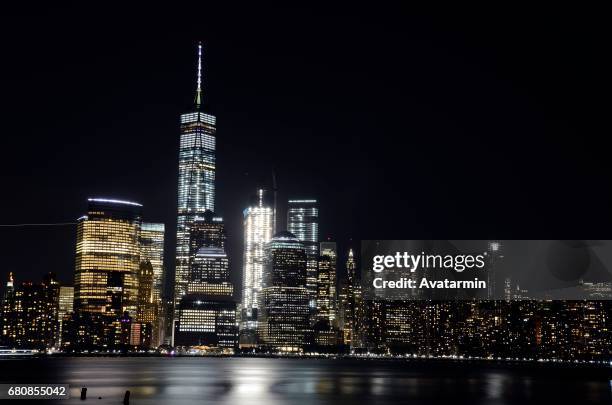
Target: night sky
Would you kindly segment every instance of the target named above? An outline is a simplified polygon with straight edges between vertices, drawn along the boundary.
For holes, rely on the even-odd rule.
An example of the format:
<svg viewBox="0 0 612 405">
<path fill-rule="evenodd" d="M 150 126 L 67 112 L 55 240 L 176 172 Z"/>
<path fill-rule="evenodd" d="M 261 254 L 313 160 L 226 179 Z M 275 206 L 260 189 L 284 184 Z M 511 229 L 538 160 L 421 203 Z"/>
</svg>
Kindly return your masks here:
<svg viewBox="0 0 612 405">
<path fill-rule="evenodd" d="M 519 9 L 464 8 L 425 10 L 392 6 L 273 8 L 261 5 L 222 8 L 201 3 L 156 9 L 148 3 L 111 8 L 82 5 L 4 9 L 0 16 L 1 185 L 0 224 L 71 222 L 85 213 L 88 196 L 114 197 L 142 202 L 146 221 L 166 223 L 166 253 L 169 274 L 173 273 L 178 169 L 179 115 L 193 108 L 197 40 L 204 40 L 205 110 L 217 115 L 217 211 L 227 222 L 234 279 L 240 280 L 242 255 L 242 210 L 257 185 L 270 185 L 272 169 L 277 171 L 282 226 L 288 197 L 320 198 L 322 236 L 339 241 L 342 251 L 364 239 L 535 239 L 609 239 L 612 234 L 612 174 L 609 147 L 603 143 L 610 133 L 601 123 L 609 113 L 601 101 L 609 46 L 597 12 L 555 8 Z M 13 270 L 19 279 L 39 280 L 44 272 L 55 271 L 64 282 L 72 282 L 76 227 L 0 228 L 0 278 Z"/>
</svg>

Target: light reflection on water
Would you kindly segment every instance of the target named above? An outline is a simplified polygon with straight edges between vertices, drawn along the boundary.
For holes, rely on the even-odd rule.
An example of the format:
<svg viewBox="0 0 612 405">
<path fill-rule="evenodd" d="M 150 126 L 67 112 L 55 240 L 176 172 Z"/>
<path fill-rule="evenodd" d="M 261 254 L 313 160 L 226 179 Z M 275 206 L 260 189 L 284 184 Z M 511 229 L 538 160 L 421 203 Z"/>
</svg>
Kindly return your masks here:
<svg viewBox="0 0 612 405">
<path fill-rule="evenodd" d="M 0 374 L 3 382 L 67 383 L 71 385 L 71 400 L 55 401 L 60 404 L 78 403 L 85 404 L 93 402 L 97 404 L 120 403 L 126 390 L 131 390 L 131 404 L 260 404 L 264 405 L 291 404 L 351 404 L 370 405 L 403 403 L 499 404 L 557 402 L 612 403 L 611 377 L 602 371 L 588 376 L 578 369 L 558 371 L 475 367 L 468 365 L 457 366 L 363 361 L 244 358 L 58 358 L 52 359 L 9 360 L 0 362 Z M 88 401 L 84 403 L 80 401 L 80 387 L 88 387 Z"/>
</svg>

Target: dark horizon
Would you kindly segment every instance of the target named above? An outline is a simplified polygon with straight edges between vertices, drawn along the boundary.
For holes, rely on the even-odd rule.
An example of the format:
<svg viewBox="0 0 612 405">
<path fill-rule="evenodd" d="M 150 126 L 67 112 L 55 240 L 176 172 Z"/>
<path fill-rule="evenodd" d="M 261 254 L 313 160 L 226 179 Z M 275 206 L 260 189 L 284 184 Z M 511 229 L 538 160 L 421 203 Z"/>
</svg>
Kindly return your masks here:
<svg viewBox="0 0 612 405">
<path fill-rule="evenodd" d="M 72 222 L 85 213 L 87 197 L 109 197 L 138 201 L 144 205 L 144 220 L 166 224 L 166 266 L 172 280 L 175 240 L 178 163 L 179 115 L 193 108 L 197 40 L 204 41 L 204 110 L 217 115 L 217 211 L 227 223 L 234 282 L 241 280 L 242 242 L 242 210 L 257 185 L 271 186 L 272 170 L 278 173 L 280 224 L 285 225 L 284 206 L 288 198 L 318 198 L 321 205 L 321 238 L 339 241 L 342 256 L 351 243 L 357 249 L 361 239 L 511 239 L 515 238 L 576 239 L 608 239 L 612 229 L 609 152 L 598 141 L 604 110 L 597 97 L 604 75 L 602 30 L 591 15 L 568 9 L 489 10 L 489 19 L 466 9 L 437 12 L 396 7 L 366 8 L 255 7 L 238 11 L 214 5 L 158 10 L 130 5 L 117 9 L 73 5 L 7 10 L 0 30 L 5 41 L 2 74 L 5 150 L 0 164 L 4 188 L 0 224 Z M 19 280 L 38 281 L 48 270 L 57 273 L 62 282 L 73 283 L 75 227 L 52 228 L 0 228 L 1 285 L 12 270 Z"/>
</svg>

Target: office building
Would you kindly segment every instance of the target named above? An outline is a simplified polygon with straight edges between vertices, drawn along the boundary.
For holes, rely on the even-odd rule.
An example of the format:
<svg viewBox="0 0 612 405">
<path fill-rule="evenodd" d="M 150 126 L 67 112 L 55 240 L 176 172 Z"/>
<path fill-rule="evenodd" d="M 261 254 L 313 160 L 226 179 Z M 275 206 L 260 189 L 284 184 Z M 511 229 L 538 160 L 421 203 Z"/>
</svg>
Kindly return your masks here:
<svg viewBox="0 0 612 405">
<path fill-rule="evenodd" d="M 175 314 L 179 307 L 181 297 L 186 294 L 189 276 L 190 232 L 197 217 L 203 215 L 206 210 L 214 211 L 215 207 L 216 143 L 216 117 L 202 111 L 203 96 L 202 85 L 202 45 L 198 44 L 197 84 L 194 107 L 192 111 L 181 115 L 180 132 L 178 203 L 175 284 L 174 298 Z"/>
<path fill-rule="evenodd" d="M 216 296 L 233 297 L 233 285 L 230 281 L 229 276 L 229 261 L 226 253 L 224 249 L 216 247 L 201 247 L 196 254 L 191 264 L 190 277 L 190 281 L 187 288 L 188 294 L 204 294 L 212 297 Z"/>
<path fill-rule="evenodd" d="M 309 313 L 308 292 L 306 286 L 306 265 L 307 257 L 303 244 L 292 234 L 286 231 L 277 233 L 271 240 L 266 248 L 266 258 L 263 276 L 263 286 L 260 297 L 261 301 L 258 323 L 260 346 L 265 349 L 276 352 L 302 352 L 306 341 L 306 334 L 309 328 Z"/>
<path fill-rule="evenodd" d="M 209 210 L 207 210 L 203 215 L 196 217 L 190 229 L 189 248 L 189 252 L 190 260 L 192 260 L 200 248 L 205 247 L 215 247 L 225 249 L 227 236 L 226 237 L 225 225 L 222 217 Z"/>
<path fill-rule="evenodd" d="M 2 308 L 2 341 L 4 345 L 12 348 L 44 350 L 55 346 L 57 337 L 59 297 L 59 284 L 54 274 L 48 273 L 40 284 L 26 281 L 15 286 L 12 273 L 9 277 Z"/>
<path fill-rule="evenodd" d="M 138 281 L 140 262 L 140 234 L 142 205 L 132 202 L 112 199 L 90 198 L 88 202 L 88 211 L 86 216 L 79 218 L 77 227 L 76 262 L 74 287 L 75 301 L 75 311 L 99 313 L 112 318 L 117 318 L 127 311 L 132 317 L 137 315 Z"/>
<path fill-rule="evenodd" d="M 326 320 L 330 325 L 337 326 L 337 296 L 336 287 L 337 281 L 336 277 L 337 271 L 337 247 L 335 242 L 321 242 L 320 247 L 321 254 L 318 265 L 317 290 L 317 318 Z"/>
<path fill-rule="evenodd" d="M 262 285 L 262 278 L 266 246 L 272 237 L 274 217 L 272 205 L 267 194 L 264 189 L 259 189 L 251 199 L 249 206 L 244 211 L 244 253 L 243 290 L 240 317 L 240 343 L 242 347 L 250 347 L 257 344 L 257 328 L 258 310 Z"/>
<path fill-rule="evenodd" d="M 58 325 L 56 343 L 56 347 L 61 347 L 61 343 L 63 330 L 64 326 L 64 320 L 68 318 L 74 311 L 74 286 L 60 286 L 59 293 L 58 320 Z"/>
<path fill-rule="evenodd" d="M 310 305 L 313 309 L 317 307 L 316 301 L 317 293 L 317 265 L 319 257 L 319 212 L 318 201 L 315 199 L 291 199 L 288 201 L 287 222 L 287 230 L 298 238 L 304 245 L 307 256 L 307 288 L 309 292 Z"/>
<path fill-rule="evenodd" d="M 215 349 L 230 352 L 234 349 L 237 343 L 236 309 L 236 305 L 231 296 L 212 296 L 204 294 L 187 294 L 181 300 L 177 320 L 174 327 L 174 346 L 181 347 L 199 347 L 203 350 Z"/>
</svg>

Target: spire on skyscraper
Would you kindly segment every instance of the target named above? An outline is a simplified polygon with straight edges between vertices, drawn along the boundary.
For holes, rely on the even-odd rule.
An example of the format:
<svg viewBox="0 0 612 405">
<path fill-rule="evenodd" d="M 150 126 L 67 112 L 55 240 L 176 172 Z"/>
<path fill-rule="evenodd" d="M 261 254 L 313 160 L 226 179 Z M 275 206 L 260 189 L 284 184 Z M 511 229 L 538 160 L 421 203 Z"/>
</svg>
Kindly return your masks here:
<svg viewBox="0 0 612 405">
<path fill-rule="evenodd" d="M 197 87 L 196 92 L 195 103 L 196 109 L 200 110 L 199 109 L 201 105 L 202 97 L 201 81 L 202 59 L 202 45 L 201 41 L 199 42 L 198 43 L 198 58 L 197 81 Z"/>
</svg>

